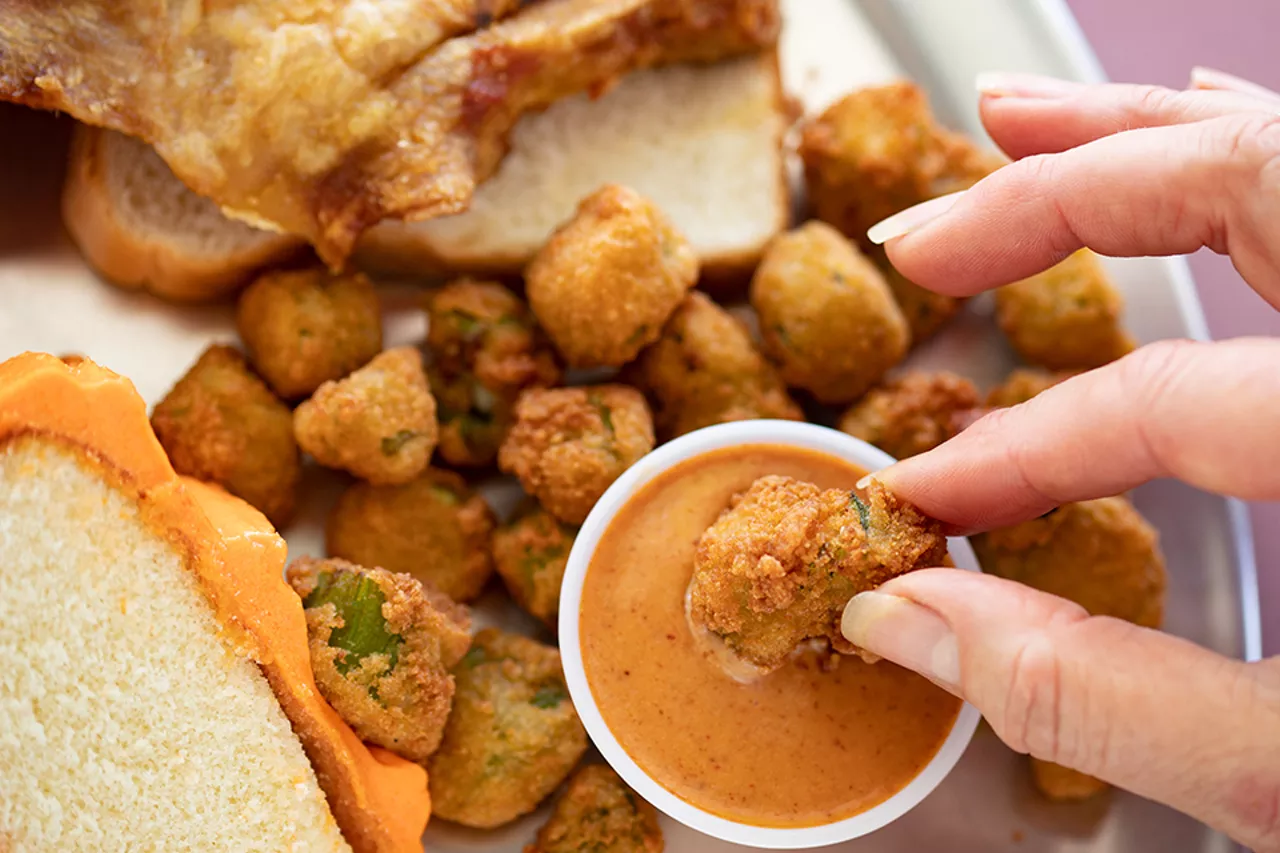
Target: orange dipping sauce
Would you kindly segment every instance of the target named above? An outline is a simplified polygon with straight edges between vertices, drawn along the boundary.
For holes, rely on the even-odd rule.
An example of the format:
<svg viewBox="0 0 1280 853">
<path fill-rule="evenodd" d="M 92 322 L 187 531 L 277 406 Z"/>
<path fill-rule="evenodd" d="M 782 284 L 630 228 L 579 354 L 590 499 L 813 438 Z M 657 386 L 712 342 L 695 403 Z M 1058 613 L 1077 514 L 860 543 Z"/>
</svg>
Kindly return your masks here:
<svg viewBox="0 0 1280 853">
<path fill-rule="evenodd" d="M 788 475 L 827 488 L 852 488 L 865 472 L 831 455 L 780 445 L 755 445 L 718 450 L 684 461 L 643 486 L 610 522 L 589 564 L 582 593 L 579 628 L 585 674 L 602 717 L 621 746 L 644 771 L 675 796 L 703 810 L 734 821 L 764 827 L 810 827 L 834 822 L 871 809 L 903 788 L 928 764 L 947 738 L 961 707 L 960 701 L 916 675 L 885 661 L 871 666 L 854 657 L 842 657 L 834 671 L 823 671 L 814 657 L 802 657 L 751 685 L 734 681 L 696 646 L 685 616 L 684 595 L 692 573 L 696 541 L 734 496 L 764 474 Z"/>
</svg>

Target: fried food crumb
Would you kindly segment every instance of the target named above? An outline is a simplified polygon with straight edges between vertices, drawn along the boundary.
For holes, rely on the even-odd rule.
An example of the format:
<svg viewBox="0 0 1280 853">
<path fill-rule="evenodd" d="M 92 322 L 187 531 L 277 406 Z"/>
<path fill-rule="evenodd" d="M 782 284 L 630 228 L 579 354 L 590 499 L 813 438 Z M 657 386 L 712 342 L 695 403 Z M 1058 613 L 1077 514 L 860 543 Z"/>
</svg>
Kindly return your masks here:
<svg viewBox="0 0 1280 853">
<path fill-rule="evenodd" d="M 664 841 L 655 810 L 625 784 L 613 770 L 601 763 L 582 767 L 570 778 L 549 819 L 539 830 L 535 843 L 524 847 L 524 853 L 583 853 L 587 851 L 607 851 L 611 853 L 663 853 Z"/>
<path fill-rule="evenodd" d="M 954 373 L 946 372 L 929 373 L 913 371 L 874 388 L 843 415 L 839 422 L 839 430 L 876 446 L 897 459 L 903 459 L 930 450 L 959 433 L 964 422 L 964 415 L 978 406 L 978 391 L 971 381 Z"/>
<path fill-rule="evenodd" d="M 526 390 L 516 403 L 516 421 L 499 451 L 499 469 L 516 476 L 524 488 L 552 514 L 569 524 L 580 524 L 610 484 L 654 447 L 653 423 L 644 397 L 630 386 L 613 384 L 584 387 Z"/>
<path fill-rule="evenodd" d="M 289 565 L 287 580 L 303 600 L 313 672 L 320 692 L 363 741 L 377 744 L 412 761 L 425 762 L 440 744 L 454 693 L 454 679 L 449 671 L 466 653 L 470 644 L 470 615 L 466 609 L 407 575 L 361 567 L 342 560 L 301 558 Z"/>
</svg>

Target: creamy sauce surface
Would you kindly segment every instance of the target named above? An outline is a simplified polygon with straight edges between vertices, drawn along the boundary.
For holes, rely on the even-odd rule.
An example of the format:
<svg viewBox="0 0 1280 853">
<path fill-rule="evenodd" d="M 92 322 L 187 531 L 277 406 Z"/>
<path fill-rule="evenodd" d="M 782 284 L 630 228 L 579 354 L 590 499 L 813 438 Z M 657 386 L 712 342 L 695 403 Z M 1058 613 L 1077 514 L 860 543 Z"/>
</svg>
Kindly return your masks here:
<svg viewBox="0 0 1280 853">
<path fill-rule="evenodd" d="M 826 824 L 868 810 L 903 788 L 940 749 L 959 711 L 960 702 L 922 678 L 887 662 L 869 665 L 854 657 L 842 657 L 834 671 L 824 672 L 814 657 L 801 658 L 751 685 L 734 682 L 696 647 L 685 617 L 683 597 L 692 573 L 696 540 L 734 496 L 765 474 L 787 475 L 828 488 L 852 488 L 864 472 L 833 456 L 784 446 L 760 445 L 719 450 L 685 461 L 647 484 L 623 507 L 604 534 L 589 567 L 582 596 L 580 636 L 587 679 L 603 718 L 626 752 L 662 786 L 686 802 L 726 818 L 759 826 L 798 827 Z"/>
</svg>

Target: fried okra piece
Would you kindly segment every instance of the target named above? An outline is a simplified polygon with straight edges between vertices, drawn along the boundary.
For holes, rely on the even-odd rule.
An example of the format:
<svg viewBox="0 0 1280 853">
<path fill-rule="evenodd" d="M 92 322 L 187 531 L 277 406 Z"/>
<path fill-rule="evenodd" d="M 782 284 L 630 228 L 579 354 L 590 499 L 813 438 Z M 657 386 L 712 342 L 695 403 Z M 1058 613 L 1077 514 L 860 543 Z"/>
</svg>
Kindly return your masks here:
<svg viewBox="0 0 1280 853">
<path fill-rule="evenodd" d="M 732 654 L 766 671 L 779 667 L 805 640 L 826 640 L 839 653 L 857 652 L 839 630 L 844 605 L 857 593 L 872 589 L 900 574 L 920 568 L 943 565 L 947 555 L 946 541 L 939 524 L 872 481 L 864 496 L 838 489 L 824 491 L 813 485 L 784 476 L 766 476 L 738 496 L 699 540 L 689 592 L 689 614 L 694 624 L 721 638 Z"/>
<path fill-rule="evenodd" d="M 345 470 L 357 477 L 376 484 L 402 484 L 415 478 L 427 467 L 437 440 L 436 403 L 430 391 L 419 351 L 412 347 L 401 347 L 384 352 L 342 380 L 326 382 L 294 411 L 294 430 L 299 446 L 323 466 Z"/>
<path fill-rule="evenodd" d="M 439 407 L 440 433 L 438 452 L 447 464 L 462 466 L 491 466 L 511 421 L 515 397 L 525 387 L 546 387 L 558 384 L 563 374 L 552 349 L 527 306 L 518 296 L 498 283 L 461 279 L 432 292 L 427 299 L 428 326 L 427 347 L 431 358 L 429 376 Z"/>
<path fill-rule="evenodd" d="M 515 412 L 516 420 L 499 452 L 499 469 L 515 475 L 529 494 L 535 497 L 549 513 L 570 524 L 580 524 L 607 488 L 617 477 L 654 447 L 653 424 L 648 406 L 640 393 L 627 385 L 611 384 L 585 387 L 526 390 L 518 399 Z"/>
<path fill-rule="evenodd" d="M 478 596 L 493 571 L 488 540 L 495 524 L 494 513 L 482 497 L 470 490 L 460 475 L 429 467 L 419 478 L 402 485 L 380 486 L 359 482 L 349 487 L 337 501 L 325 528 L 328 554 L 365 566 L 378 566 L 396 573 L 406 573 L 436 588 L 456 601 L 467 602 Z"/>
<path fill-rule="evenodd" d="M 1074 601 L 1092 615 L 1109 616 L 1149 628 L 1158 628 L 1162 621 L 1167 574 L 1156 531 L 1125 498 L 1113 497 L 1064 505 L 1042 517 L 974 537 L 971 541 L 984 571 Z M 1033 761 L 1034 779 L 1044 794 L 1052 799 L 1077 799 L 1105 789 L 1106 785 L 1074 771 Z"/>
<path fill-rule="evenodd" d="M 277 527 L 283 527 L 293 516 L 301 470 L 299 454 L 293 433 L 291 412 L 249 368 L 243 356 L 230 346 L 211 345 L 154 409 L 150 422 L 177 473 L 218 484 L 257 508 Z"/>
<path fill-rule="evenodd" d="M 474 828 L 495 828 L 531 811 L 566 779 L 587 748 L 587 736 L 569 697 L 558 650 L 527 638 L 487 628 L 476 635 L 471 648 L 454 669 L 457 687 L 442 744 L 427 766 L 434 815 Z"/>
<path fill-rule="evenodd" d="M 615 772 L 606 765 L 594 764 L 581 767 L 570 779 L 556 803 L 550 818 L 540 829 L 535 842 L 525 847 L 524 853 L 586 853 L 590 851 L 607 851 L 611 853 L 663 853 L 664 840 L 654 808 L 632 791 Z"/>
<path fill-rule="evenodd" d="M 996 320 L 1019 357 L 1030 364 L 1052 370 L 1090 369 L 1109 363 L 1132 351 L 1137 344 L 1123 326 L 1123 299 L 1095 254 L 1084 248 L 1039 275 L 1000 288 L 995 291 Z"/>
<path fill-rule="evenodd" d="M 255 368 L 281 398 L 296 399 L 311 395 L 324 382 L 340 379 L 368 362 L 382 350 L 382 332 L 379 302 L 372 282 L 360 273 L 333 275 L 321 267 L 301 270 L 267 272 L 256 279 L 239 298 L 236 316 L 237 329 Z"/>
<path fill-rule="evenodd" d="M 750 301 L 759 318 L 764 353 L 776 365 L 786 384 L 807 390 L 820 402 L 831 404 L 846 403 L 857 399 L 905 357 L 909 344 L 909 329 L 880 272 L 843 237 L 828 225 L 814 221 L 773 240 L 750 284 Z"/>
<path fill-rule="evenodd" d="M 467 609 L 405 574 L 395 574 L 379 568 L 368 569 L 342 560 L 301 558 L 289 565 L 287 580 L 302 599 L 307 622 L 310 657 L 317 686 L 323 696 L 364 742 L 374 743 L 413 761 L 423 763 L 438 748 L 452 703 L 455 686 L 450 669 L 464 656 L 470 645 L 470 616 Z"/>
<path fill-rule="evenodd" d="M 960 432 L 966 415 L 979 405 L 978 390 L 967 378 L 948 372 L 929 373 L 914 371 L 875 387 L 840 418 L 839 430 L 875 445 L 897 459 L 903 459 L 932 449 Z"/>
<path fill-rule="evenodd" d="M 632 360 L 646 346 L 656 340 L 664 323 L 698 279 L 698 260 L 690 244 L 651 202 L 627 187 L 606 185 L 582 201 L 574 217 L 560 227 L 535 257 L 526 271 L 526 289 L 532 310 L 568 364 L 573 367 L 620 366 Z"/>
<path fill-rule="evenodd" d="M 492 539 L 492 548 L 495 567 L 511 596 L 520 607 L 556 631 L 561 585 L 572 546 L 577 533 L 577 527 L 560 521 L 531 500 L 523 505 L 512 520 L 495 530 Z"/>
<path fill-rule="evenodd" d="M 1063 371 L 1053 372 L 1037 369 L 1018 368 L 1011 372 L 1002 383 L 994 387 L 988 392 L 985 403 L 988 408 L 1003 408 L 1010 407 L 1026 402 L 1051 387 L 1077 374 L 1077 371 Z"/>
<path fill-rule="evenodd" d="M 802 411 L 789 395 L 777 371 L 757 350 L 746 327 L 701 292 L 690 293 L 665 326 L 659 339 L 644 351 L 624 373 L 624 379 L 642 389 L 654 403 L 654 418 L 659 435 L 665 440 L 711 425 L 740 420 L 763 419 L 803 420 Z"/>
<path fill-rule="evenodd" d="M 865 237 L 870 226 L 906 208 L 935 197 L 967 188 L 1005 163 L 1003 157 L 981 149 L 963 135 L 947 131 L 936 122 L 922 89 L 904 81 L 855 91 L 803 126 L 799 151 L 803 161 L 807 192 L 819 219 L 828 222 L 862 247 L 883 271 L 917 342 L 930 336 L 958 311 L 961 300 L 927 291 L 894 271 L 882 250 Z"/>
</svg>

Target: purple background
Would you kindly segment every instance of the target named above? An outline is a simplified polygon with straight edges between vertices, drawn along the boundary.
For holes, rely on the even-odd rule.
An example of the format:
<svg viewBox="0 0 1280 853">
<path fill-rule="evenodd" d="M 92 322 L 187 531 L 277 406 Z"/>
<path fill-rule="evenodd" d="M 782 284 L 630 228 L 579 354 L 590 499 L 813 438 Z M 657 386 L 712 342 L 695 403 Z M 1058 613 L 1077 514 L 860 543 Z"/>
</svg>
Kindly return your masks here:
<svg viewBox="0 0 1280 853">
<path fill-rule="evenodd" d="M 1192 66 L 1201 65 L 1223 70 L 1280 91 L 1280 55 L 1276 49 L 1275 35 L 1280 32 L 1280 3 L 1275 0 L 1238 0 L 1210 3 L 1199 0 L 1067 0 L 1111 79 L 1119 81 L 1150 82 L 1184 89 Z M 1190 260 L 1213 337 L 1218 338 L 1251 335 L 1280 335 L 1280 314 L 1260 299 L 1240 278 L 1229 260 L 1203 250 Z M 1263 605 L 1264 646 L 1267 654 L 1280 654 L 1280 503 L 1253 504 L 1251 507 Z"/>
</svg>

